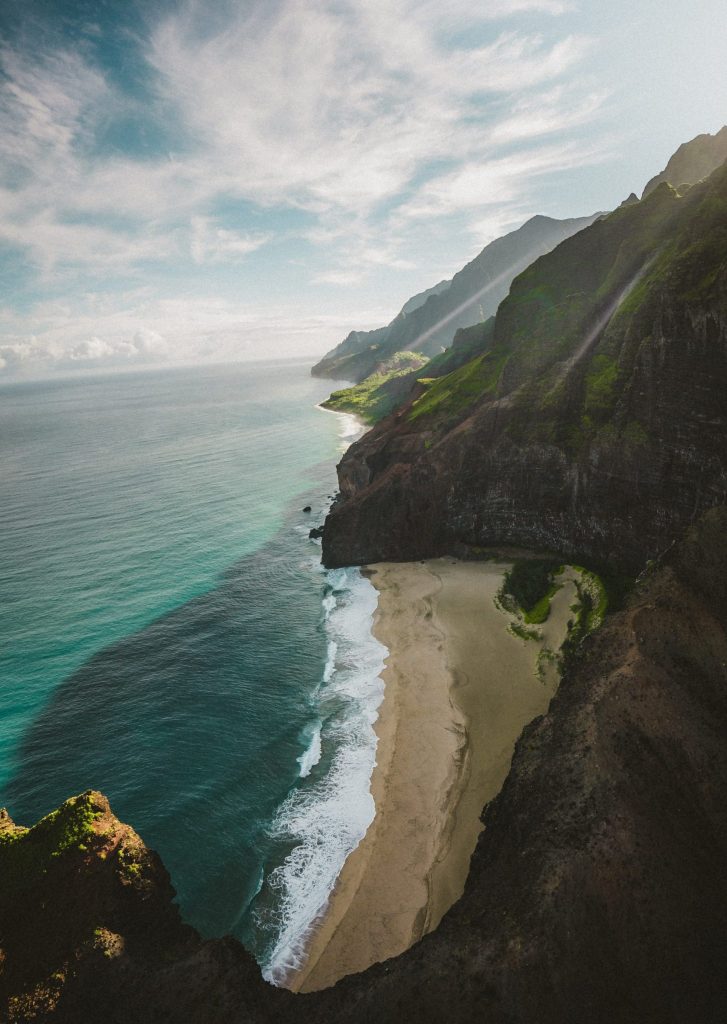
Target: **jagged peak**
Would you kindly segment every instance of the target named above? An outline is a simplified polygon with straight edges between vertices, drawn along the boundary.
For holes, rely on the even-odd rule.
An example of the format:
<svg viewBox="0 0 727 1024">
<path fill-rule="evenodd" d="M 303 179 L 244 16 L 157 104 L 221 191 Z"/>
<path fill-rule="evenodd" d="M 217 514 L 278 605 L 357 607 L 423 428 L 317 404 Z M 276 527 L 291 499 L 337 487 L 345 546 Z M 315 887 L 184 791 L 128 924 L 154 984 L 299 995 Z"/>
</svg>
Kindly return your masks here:
<svg viewBox="0 0 727 1024">
<path fill-rule="evenodd" d="M 727 124 L 714 134 L 703 133 L 680 145 L 668 160 L 664 169 L 647 183 L 642 194 L 643 199 L 662 182 L 667 181 L 674 186 L 680 187 L 684 184 L 692 185 L 708 176 L 727 159 Z"/>
</svg>

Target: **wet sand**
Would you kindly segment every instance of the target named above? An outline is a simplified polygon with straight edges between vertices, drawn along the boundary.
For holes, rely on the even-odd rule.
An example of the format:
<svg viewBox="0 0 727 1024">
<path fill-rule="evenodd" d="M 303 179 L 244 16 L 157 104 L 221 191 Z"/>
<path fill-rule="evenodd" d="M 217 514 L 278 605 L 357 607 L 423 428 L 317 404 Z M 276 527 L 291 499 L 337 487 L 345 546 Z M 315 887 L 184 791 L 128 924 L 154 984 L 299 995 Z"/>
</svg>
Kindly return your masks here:
<svg viewBox="0 0 727 1024">
<path fill-rule="evenodd" d="M 378 735 L 377 762 L 371 784 L 377 814 L 364 839 L 348 858 L 326 911 L 311 939 L 305 966 L 285 983 L 294 991 L 313 991 L 330 986 L 344 976 L 401 953 L 435 926 L 462 892 L 481 825 L 481 808 L 499 792 L 508 770 L 516 740 L 527 722 L 546 710 L 558 681 L 556 670 L 539 677 L 535 667 L 543 644 L 518 638 L 507 630 L 513 618 L 494 604 L 507 564 L 460 562 L 447 558 L 420 563 L 381 563 L 367 569 L 380 597 L 373 632 L 390 652 L 384 673 L 385 694 L 375 729 Z M 568 582 L 554 597 L 548 628 L 547 644 L 557 650 L 575 592 L 573 584 Z"/>
</svg>

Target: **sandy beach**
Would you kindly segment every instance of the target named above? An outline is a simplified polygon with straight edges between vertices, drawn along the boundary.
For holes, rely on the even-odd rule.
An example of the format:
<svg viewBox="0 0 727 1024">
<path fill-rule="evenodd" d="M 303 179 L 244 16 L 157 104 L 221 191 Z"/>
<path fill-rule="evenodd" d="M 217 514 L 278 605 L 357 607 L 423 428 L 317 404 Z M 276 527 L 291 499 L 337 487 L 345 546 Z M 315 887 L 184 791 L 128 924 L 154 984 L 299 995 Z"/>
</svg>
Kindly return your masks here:
<svg viewBox="0 0 727 1024">
<path fill-rule="evenodd" d="M 494 603 L 507 564 L 464 563 L 448 558 L 419 563 L 384 563 L 367 568 L 380 597 L 373 632 L 390 652 L 384 673 L 385 694 L 377 723 L 377 761 L 371 784 L 377 814 L 364 839 L 347 860 L 325 914 L 312 937 L 305 966 L 286 982 L 293 991 L 314 991 L 331 985 L 341 978 L 401 952 L 433 928 L 462 892 L 481 824 L 480 812 L 502 787 L 516 741 L 526 723 L 546 710 L 558 680 L 555 670 L 540 678 L 535 669 L 542 643 L 522 640 L 507 630 L 512 618 Z M 563 636 L 576 588 L 568 581 L 554 597 L 546 642 L 555 650 Z"/>
</svg>

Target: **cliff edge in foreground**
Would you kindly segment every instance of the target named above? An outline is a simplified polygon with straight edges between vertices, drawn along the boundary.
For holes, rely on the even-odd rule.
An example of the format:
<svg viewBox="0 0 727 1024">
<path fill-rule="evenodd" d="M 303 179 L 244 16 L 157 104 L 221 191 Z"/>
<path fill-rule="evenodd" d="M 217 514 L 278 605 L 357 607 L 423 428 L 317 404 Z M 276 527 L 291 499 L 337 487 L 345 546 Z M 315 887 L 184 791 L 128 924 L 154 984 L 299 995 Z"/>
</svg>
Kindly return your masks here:
<svg viewBox="0 0 727 1024">
<path fill-rule="evenodd" d="M 167 872 L 157 854 L 147 848 L 135 831 L 115 818 L 104 795 L 91 790 L 69 800 L 30 829 L 18 827 L 4 811 L 0 811 L 0 1020 L 17 1024 L 50 1020 L 75 1024 L 81 1022 L 214 1021 L 237 1020 L 237 1006 L 247 1007 L 246 1020 L 272 1021 L 279 999 L 289 995 L 266 986 L 254 961 L 234 939 L 204 942 L 192 928 L 182 923 Z M 262 998 L 265 1010 L 255 1018 L 255 1004 Z"/>
<path fill-rule="evenodd" d="M 415 1020 L 424 1024 L 584 1024 L 720 1024 L 727 1016 L 727 800 L 727 508 L 712 509 L 637 586 L 626 609 L 609 617 L 573 658 L 548 713 L 524 730 L 505 787 L 488 808 L 464 894 L 433 933 L 402 955 L 315 995 L 295 996 L 266 987 L 249 957 L 233 939 L 204 942 L 179 920 L 167 874 L 131 829 L 114 819 L 103 796 L 90 792 L 68 803 L 28 832 L 0 818 L 0 991 L 11 1021 L 170 1022 L 181 1024 L 333 1024 Z"/>
</svg>

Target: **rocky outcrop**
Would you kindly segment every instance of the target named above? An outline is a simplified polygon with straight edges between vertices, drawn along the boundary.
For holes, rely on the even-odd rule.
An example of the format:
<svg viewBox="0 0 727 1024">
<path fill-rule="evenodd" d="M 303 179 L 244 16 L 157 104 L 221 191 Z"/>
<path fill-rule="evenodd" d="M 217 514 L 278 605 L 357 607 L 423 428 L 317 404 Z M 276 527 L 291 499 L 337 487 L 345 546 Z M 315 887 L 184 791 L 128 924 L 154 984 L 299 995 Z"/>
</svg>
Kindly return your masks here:
<svg viewBox="0 0 727 1024">
<path fill-rule="evenodd" d="M 700 134 L 690 141 L 681 145 L 669 160 L 664 170 L 650 180 L 644 189 L 643 196 L 648 196 L 660 183 L 665 182 L 676 188 L 685 183 L 693 184 L 707 177 L 727 159 L 727 125 L 714 134 Z"/>
<path fill-rule="evenodd" d="M 131 829 L 115 820 L 101 794 L 85 793 L 27 832 L 0 816 L 0 985 L 9 1021 L 166 1022 L 173 1024 L 398 1024 L 406 1019 L 428 1024 L 583 1024 L 721 1024 L 727 1014 L 727 878 L 727 508 L 709 511 L 685 539 L 641 578 L 625 610 L 610 616 L 573 656 L 548 713 L 524 730 L 501 794 L 489 806 L 463 895 L 434 932 L 404 954 L 315 995 L 295 996 L 265 986 L 247 953 L 232 939 L 204 942 L 180 921 L 166 871 Z"/>
<path fill-rule="evenodd" d="M 726 166 L 683 196 L 663 184 L 643 201 L 621 208 L 563 243 L 519 275 L 499 309 L 487 349 L 463 366 L 413 394 L 409 401 L 350 448 L 339 466 L 340 497 L 327 518 L 323 541 L 324 563 L 334 566 L 466 552 L 474 547 L 509 544 L 550 550 L 635 571 L 666 548 L 705 509 L 727 500 L 727 170 Z"/>
<path fill-rule="evenodd" d="M 338 346 L 325 355 L 310 371 L 315 376 L 361 381 L 397 352 L 407 350 L 433 356 L 450 345 L 457 329 L 470 326 L 489 318 L 507 293 L 513 278 L 537 258 L 589 224 L 600 214 L 587 217 L 559 220 L 543 216 L 533 217 L 518 229 L 492 242 L 450 280 L 410 300 L 388 326 L 365 332 L 354 331 Z"/>
<path fill-rule="evenodd" d="M 30 829 L 17 827 L 6 814 L 0 816 L 0 1019 L 13 1024 L 51 1020 L 69 1024 L 165 1020 L 212 1023 L 227 1020 L 272 1021 L 280 1003 L 293 997 L 266 986 L 254 961 L 234 939 L 204 942 L 193 929 L 182 923 L 168 875 L 159 857 L 147 848 L 133 829 L 115 819 L 103 794 L 91 791 L 71 799 Z"/>
</svg>

